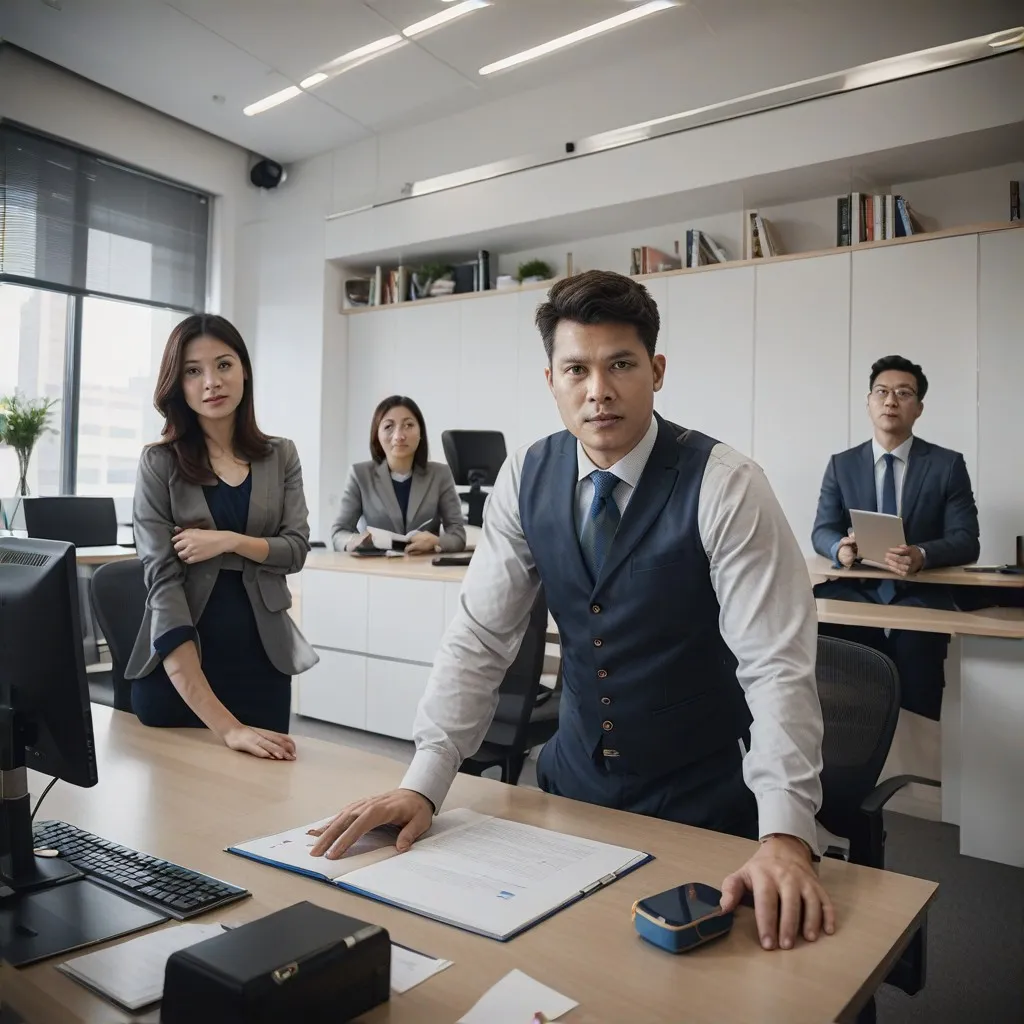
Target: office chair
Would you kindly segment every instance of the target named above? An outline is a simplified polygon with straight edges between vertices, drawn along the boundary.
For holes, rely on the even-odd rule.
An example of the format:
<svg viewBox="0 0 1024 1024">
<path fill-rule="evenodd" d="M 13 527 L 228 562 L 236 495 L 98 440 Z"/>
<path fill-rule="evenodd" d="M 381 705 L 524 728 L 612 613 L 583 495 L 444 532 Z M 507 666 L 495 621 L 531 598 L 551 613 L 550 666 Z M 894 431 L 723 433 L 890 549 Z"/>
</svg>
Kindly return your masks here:
<svg viewBox="0 0 1024 1024">
<path fill-rule="evenodd" d="M 817 646 L 816 678 L 824 725 L 821 781 L 824 800 L 817 818 L 828 831 L 849 840 L 849 862 L 884 869 L 885 830 L 881 811 L 892 796 L 909 783 L 938 785 L 937 781 L 911 775 L 897 776 L 877 782 L 890 750 L 900 709 L 900 688 L 897 668 L 888 657 L 867 646 L 819 634 Z M 926 971 L 925 931 L 921 927 L 885 980 L 912 996 L 924 986 Z M 868 1024 L 875 1020 L 873 999 L 858 1018 L 858 1024 Z"/>
<path fill-rule="evenodd" d="M 132 712 L 131 697 L 131 681 L 125 679 L 124 672 L 143 620 L 147 597 L 141 560 L 133 558 L 104 564 L 97 568 L 92 578 L 91 594 L 94 612 L 101 631 L 107 642 L 111 657 L 115 709 Z"/>
<path fill-rule="evenodd" d="M 486 497 L 481 488 L 485 486 L 493 486 L 500 468 L 506 458 L 506 448 L 503 433 L 496 431 L 450 430 L 442 432 L 442 443 L 445 457 L 453 476 L 456 487 L 469 488 L 468 492 L 461 492 L 468 504 L 468 525 L 482 527 L 483 511 Z"/>
<path fill-rule="evenodd" d="M 533 606 L 528 627 L 518 654 L 502 680 L 496 712 L 479 750 L 459 767 L 462 773 L 477 776 L 490 767 L 501 767 L 501 781 L 516 786 L 529 751 L 550 739 L 557 730 L 560 693 L 542 691 L 540 681 L 543 669 L 548 612 L 544 595 L 541 590 Z"/>
<path fill-rule="evenodd" d="M 30 538 L 58 540 L 74 544 L 76 548 L 117 545 L 118 527 L 114 498 L 108 497 L 62 496 L 58 497 L 27 497 L 23 499 L 25 529 Z"/>
</svg>

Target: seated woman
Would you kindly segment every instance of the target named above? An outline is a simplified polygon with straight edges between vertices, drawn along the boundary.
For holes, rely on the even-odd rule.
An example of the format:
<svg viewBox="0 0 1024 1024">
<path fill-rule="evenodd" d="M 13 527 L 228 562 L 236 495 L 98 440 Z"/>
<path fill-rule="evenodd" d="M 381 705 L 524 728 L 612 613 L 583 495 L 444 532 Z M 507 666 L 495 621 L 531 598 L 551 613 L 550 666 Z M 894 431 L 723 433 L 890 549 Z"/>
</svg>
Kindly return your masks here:
<svg viewBox="0 0 1024 1024">
<path fill-rule="evenodd" d="M 395 395 L 380 401 L 373 415 L 370 436 L 371 461 L 355 464 L 350 471 L 342 498 L 340 512 L 332 527 L 332 544 L 337 551 L 353 550 L 369 538 L 369 527 L 412 536 L 405 549 L 406 553 L 419 554 L 437 551 L 454 552 L 464 550 L 466 543 L 465 521 L 451 472 L 445 463 L 428 462 L 428 440 L 423 416 L 417 404 L 409 398 Z"/>
<path fill-rule="evenodd" d="M 260 757 L 293 760 L 295 744 L 288 736 L 292 675 L 306 671 L 319 660 L 288 614 L 291 599 L 284 575 L 301 571 L 309 550 L 307 514 L 299 459 L 293 441 L 262 434 L 254 416 L 252 366 L 242 338 L 229 322 L 212 314 L 187 316 L 171 333 L 163 355 L 153 402 L 165 418 L 161 441 L 144 449 L 139 465 L 134 504 L 134 535 L 148 590 L 145 616 L 125 674 L 132 681 L 132 708 L 143 725 L 210 728 L 228 747 Z"/>
</svg>

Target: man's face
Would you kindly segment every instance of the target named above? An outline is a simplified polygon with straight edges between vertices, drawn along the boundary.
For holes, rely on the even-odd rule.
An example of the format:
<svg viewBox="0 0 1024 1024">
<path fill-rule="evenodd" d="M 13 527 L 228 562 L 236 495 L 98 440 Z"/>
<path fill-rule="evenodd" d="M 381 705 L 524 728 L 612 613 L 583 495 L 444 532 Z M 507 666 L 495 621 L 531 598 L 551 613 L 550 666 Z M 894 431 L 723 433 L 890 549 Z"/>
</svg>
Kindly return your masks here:
<svg viewBox="0 0 1024 1024">
<path fill-rule="evenodd" d="M 913 374 L 898 370 L 888 370 L 879 374 L 875 380 L 868 398 L 869 415 L 876 430 L 889 435 L 909 435 L 916 421 L 923 411 L 923 404 L 917 396 L 917 381 Z"/>
<path fill-rule="evenodd" d="M 630 451 L 640 441 L 650 425 L 654 394 L 662 388 L 666 359 L 660 354 L 651 358 L 633 325 L 610 323 L 587 325 L 563 319 L 556 328 L 550 366 L 545 373 L 564 425 L 581 442 L 594 463 L 607 469 Z"/>
</svg>

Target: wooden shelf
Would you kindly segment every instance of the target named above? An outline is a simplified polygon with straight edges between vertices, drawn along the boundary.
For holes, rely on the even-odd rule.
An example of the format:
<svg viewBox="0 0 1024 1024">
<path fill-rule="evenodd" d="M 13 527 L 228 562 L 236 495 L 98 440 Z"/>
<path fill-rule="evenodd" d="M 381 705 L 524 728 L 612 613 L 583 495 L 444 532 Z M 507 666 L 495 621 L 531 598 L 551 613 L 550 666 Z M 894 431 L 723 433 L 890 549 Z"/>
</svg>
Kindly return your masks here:
<svg viewBox="0 0 1024 1024">
<path fill-rule="evenodd" d="M 633 280 L 644 281 L 756 265 L 827 256 L 847 252 L 914 243 L 973 234 L 982 234 L 1006 230 L 1015 230 L 1024 227 L 1024 222 L 989 222 L 916 234 L 912 236 L 858 243 L 853 245 L 807 251 L 770 257 L 728 261 L 724 263 L 633 276 Z M 472 300 L 541 289 L 547 290 L 558 278 L 530 283 L 511 288 L 462 293 L 374 306 L 355 306 L 341 310 L 342 315 L 356 315 L 456 301 Z"/>
</svg>

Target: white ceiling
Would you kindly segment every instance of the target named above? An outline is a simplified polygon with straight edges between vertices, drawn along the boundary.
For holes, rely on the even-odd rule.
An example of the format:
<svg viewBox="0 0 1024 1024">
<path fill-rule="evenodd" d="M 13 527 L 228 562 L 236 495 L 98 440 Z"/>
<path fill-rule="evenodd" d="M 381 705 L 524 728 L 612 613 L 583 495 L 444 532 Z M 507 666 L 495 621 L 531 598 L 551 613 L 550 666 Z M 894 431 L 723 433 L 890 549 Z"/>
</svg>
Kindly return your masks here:
<svg viewBox="0 0 1024 1024">
<path fill-rule="evenodd" d="M 480 77 L 479 67 L 564 33 L 623 12 L 633 0 L 499 0 L 359 66 L 278 107 L 253 117 L 243 116 L 241 108 L 305 78 L 331 59 L 445 9 L 441 0 L 117 0 L 0 0 L 0 37 L 87 78 L 262 155 L 289 161 L 345 145 L 382 131 L 429 120 L 513 94 L 556 84 L 560 78 L 667 48 L 700 45 L 742 12 L 794 9 L 801 5 L 781 0 L 693 0 L 547 58 L 501 74 Z"/>
</svg>

